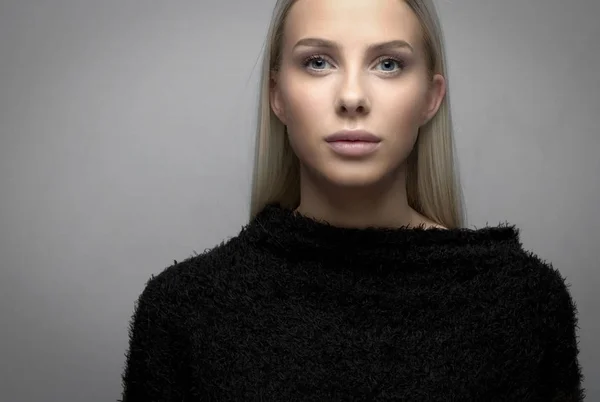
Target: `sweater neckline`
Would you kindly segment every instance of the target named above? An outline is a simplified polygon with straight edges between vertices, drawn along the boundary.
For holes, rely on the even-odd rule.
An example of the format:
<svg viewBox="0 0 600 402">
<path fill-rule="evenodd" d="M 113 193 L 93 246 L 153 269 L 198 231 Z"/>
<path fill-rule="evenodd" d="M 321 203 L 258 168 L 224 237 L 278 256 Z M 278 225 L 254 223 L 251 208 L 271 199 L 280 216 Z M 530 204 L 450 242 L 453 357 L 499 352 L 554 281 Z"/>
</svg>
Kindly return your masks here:
<svg viewBox="0 0 600 402">
<path fill-rule="evenodd" d="M 307 259 L 320 260 L 334 260 L 338 262 L 379 264 L 388 261 L 398 262 L 419 254 L 442 248 L 471 248 L 520 247 L 519 230 L 513 225 L 506 223 L 495 226 L 487 226 L 480 228 L 453 228 L 449 229 L 417 227 L 382 228 L 375 227 L 363 228 L 349 228 L 334 226 L 327 222 L 311 218 L 277 204 L 269 204 L 247 225 L 244 231 L 251 241 L 260 246 L 266 247 L 290 259 L 299 260 Z"/>
</svg>

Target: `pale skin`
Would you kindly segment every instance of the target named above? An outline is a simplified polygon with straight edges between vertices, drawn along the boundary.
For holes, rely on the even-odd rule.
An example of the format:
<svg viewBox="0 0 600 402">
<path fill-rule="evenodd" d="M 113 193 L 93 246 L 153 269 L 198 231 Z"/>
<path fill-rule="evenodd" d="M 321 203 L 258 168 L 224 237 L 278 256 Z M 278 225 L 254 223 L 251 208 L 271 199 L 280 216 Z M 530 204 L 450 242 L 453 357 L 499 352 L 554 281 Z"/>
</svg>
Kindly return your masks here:
<svg viewBox="0 0 600 402">
<path fill-rule="evenodd" d="M 304 215 L 323 220 L 340 227 L 395 227 L 408 226 L 441 227 L 420 214 L 408 205 L 406 191 L 406 160 L 416 142 L 419 127 L 427 123 L 437 112 L 445 94 L 446 84 L 443 75 L 428 75 L 419 21 L 410 8 L 401 0 L 297 0 L 290 11 L 284 29 L 281 65 L 278 71 L 273 73 L 271 87 L 271 109 L 287 127 L 290 142 L 301 163 L 301 201 L 297 211 Z M 323 138 L 338 130 L 366 130 L 382 138 L 376 152 L 360 158 L 347 158 L 333 152 Z M 376 44 L 387 44 L 377 49 Z"/>
</svg>

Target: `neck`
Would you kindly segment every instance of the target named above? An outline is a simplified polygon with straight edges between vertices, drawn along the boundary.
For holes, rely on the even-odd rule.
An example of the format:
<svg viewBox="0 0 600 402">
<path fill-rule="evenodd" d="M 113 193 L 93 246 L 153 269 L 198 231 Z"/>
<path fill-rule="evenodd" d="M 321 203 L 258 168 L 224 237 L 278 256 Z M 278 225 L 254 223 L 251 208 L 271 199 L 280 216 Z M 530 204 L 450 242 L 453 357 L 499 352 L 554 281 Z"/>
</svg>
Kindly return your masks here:
<svg viewBox="0 0 600 402">
<path fill-rule="evenodd" d="M 305 172 L 301 172 L 301 200 L 296 212 L 311 218 L 326 221 L 332 225 L 340 227 L 354 228 L 377 227 L 396 228 L 406 226 L 410 227 L 428 223 L 426 219 L 409 206 L 406 193 L 405 174 L 400 173 L 394 178 L 386 182 L 360 187 L 343 187 L 312 180 Z"/>
</svg>

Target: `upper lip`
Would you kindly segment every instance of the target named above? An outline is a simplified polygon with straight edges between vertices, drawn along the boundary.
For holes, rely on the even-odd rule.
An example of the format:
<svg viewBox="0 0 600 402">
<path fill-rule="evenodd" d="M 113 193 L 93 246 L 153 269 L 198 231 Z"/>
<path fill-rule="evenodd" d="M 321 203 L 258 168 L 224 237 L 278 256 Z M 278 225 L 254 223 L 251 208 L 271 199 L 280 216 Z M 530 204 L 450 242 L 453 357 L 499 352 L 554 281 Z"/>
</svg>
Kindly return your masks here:
<svg viewBox="0 0 600 402">
<path fill-rule="evenodd" d="M 367 131 L 361 130 L 343 130 L 345 131 L 340 131 L 326 137 L 325 141 L 329 142 L 342 141 L 349 141 L 372 142 L 380 142 L 381 138 L 378 137 L 371 133 Z"/>
</svg>

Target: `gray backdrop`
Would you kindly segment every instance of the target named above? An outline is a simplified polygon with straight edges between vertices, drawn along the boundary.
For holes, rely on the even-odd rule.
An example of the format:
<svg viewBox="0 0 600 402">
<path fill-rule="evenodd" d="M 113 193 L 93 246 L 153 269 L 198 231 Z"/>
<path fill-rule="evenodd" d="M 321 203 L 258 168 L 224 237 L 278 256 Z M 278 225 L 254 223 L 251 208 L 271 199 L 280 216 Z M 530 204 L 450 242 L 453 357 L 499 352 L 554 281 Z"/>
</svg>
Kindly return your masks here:
<svg viewBox="0 0 600 402">
<path fill-rule="evenodd" d="M 248 213 L 259 59 L 274 0 L 257 1 L 235 0 L 105 1 L 77 0 L 0 0 L 0 401 L 113 401 L 120 397 L 120 381 L 127 344 L 127 326 L 136 300 L 149 276 L 238 232 Z M 596 0 L 445 0 L 438 3 L 448 45 L 450 91 L 470 225 L 480 226 L 508 221 L 521 227 L 524 245 L 552 263 L 567 277 L 580 312 L 581 359 L 590 401 L 600 400 L 599 262 L 600 230 L 600 137 L 597 118 L 600 111 L 600 24 L 600 3 Z"/>
</svg>

